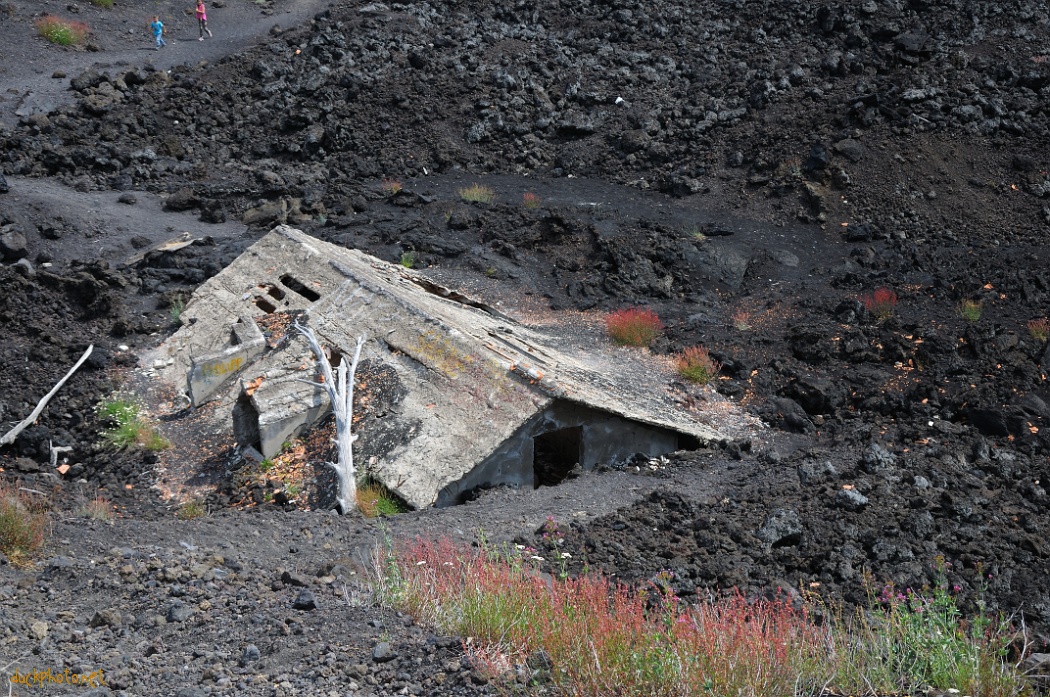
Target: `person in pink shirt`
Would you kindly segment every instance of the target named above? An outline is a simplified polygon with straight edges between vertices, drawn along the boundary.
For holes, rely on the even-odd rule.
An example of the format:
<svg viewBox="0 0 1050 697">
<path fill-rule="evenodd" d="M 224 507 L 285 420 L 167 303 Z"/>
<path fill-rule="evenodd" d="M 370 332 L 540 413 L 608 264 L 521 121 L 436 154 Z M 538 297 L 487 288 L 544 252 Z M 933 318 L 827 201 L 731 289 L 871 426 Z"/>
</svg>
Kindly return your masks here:
<svg viewBox="0 0 1050 697">
<path fill-rule="evenodd" d="M 206 9 L 203 0 L 197 0 L 195 11 L 196 17 L 198 21 L 200 35 L 198 40 L 203 41 L 205 31 L 209 37 L 213 36 L 211 31 L 207 26 L 207 22 Z"/>
</svg>

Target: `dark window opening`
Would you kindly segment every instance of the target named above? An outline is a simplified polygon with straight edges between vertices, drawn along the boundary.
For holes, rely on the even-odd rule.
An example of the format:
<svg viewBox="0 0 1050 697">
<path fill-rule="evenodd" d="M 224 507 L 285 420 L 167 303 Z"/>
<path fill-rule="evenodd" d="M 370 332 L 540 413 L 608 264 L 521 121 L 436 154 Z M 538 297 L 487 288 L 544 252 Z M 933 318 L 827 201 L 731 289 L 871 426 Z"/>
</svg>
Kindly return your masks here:
<svg viewBox="0 0 1050 697">
<path fill-rule="evenodd" d="M 280 278 L 281 283 L 291 290 L 297 293 L 312 302 L 319 300 L 321 295 L 290 275 L 286 274 Z"/>
<path fill-rule="evenodd" d="M 571 427 L 545 433 L 534 438 L 534 463 L 535 487 L 558 485 L 576 471 L 582 458 L 582 427 Z"/>
<path fill-rule="evenodd" d="M 268 314 L 271 314 L 276 311 L 276 307 L 264 299 L 262 298 L 256 298 L 255 303 L 256 306 Z"/>
<path fill-rule="evenodd" d="M 250 397 L 242 392 L 235 403 L 232 414 L 234 425 L 234 433 L 239 446 L 244 447 L 261 448 L 258 426 L 258 413 L 251 401 Z"/>
<path fill-rule="evenodd" d="M 259 287 L 266 290 L 269 295 L 277 300 L 282 300 L 286 296 L 285 292 L 273 284 L 264 284 Z"/>
</svg>

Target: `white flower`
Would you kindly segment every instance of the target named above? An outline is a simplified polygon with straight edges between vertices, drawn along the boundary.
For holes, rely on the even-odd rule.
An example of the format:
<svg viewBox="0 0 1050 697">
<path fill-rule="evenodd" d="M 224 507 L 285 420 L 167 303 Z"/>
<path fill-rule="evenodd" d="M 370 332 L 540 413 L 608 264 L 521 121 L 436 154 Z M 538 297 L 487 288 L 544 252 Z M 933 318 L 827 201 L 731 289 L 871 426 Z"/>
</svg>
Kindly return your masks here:
<svg viewBox="0 0 1050 697">
<path fill-rule="evenodd" d="M 514 548 L 520 551 L 521 551 L 525 549 L 525 545 L 517 544 L 514 546 L 516 547 Z"/>
<path fill-rule="evenodd" d="M 416 563 L 416 566 L 421 566 L 426 564 L 427 563 L 425 560 L 421 560 Z"/>
<path fill-rule="evenodd" d="M 561 552 L 561 558 L 564 559 L 569 559 L 571 558 L 571 554 L 563 552 L 562 554 Z"/>
<path fill-rule="evenodd" d="M 537 561 L 544 561 L 544 558 L 540 556 L 533 555 L 532 557 L 531 555 L 531 559 Z"/>
</svg>

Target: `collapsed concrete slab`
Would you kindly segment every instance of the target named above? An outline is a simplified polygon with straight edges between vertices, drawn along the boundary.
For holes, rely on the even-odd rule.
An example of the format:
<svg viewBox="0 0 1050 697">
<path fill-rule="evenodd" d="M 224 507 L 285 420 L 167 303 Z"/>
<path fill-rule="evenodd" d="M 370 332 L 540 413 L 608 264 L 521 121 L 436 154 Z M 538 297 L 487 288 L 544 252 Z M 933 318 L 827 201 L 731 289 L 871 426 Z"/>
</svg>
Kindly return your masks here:
<svg viewBox="0 0 1050 697">
<path fill-rule="evenodd" d="M 197 291 L 182 313 L 183 326 L 167 343 L 175 374 L 188 375 L 188 392 L 194 404 L 213 397 L 230 410 L 237 442 L 271 456 L 291 436 L 314 423 L 327 409 L 327 395 L 315 385 L 317 367 L 304 341 L 288 327 L 293 318 L 312 326 L 337 363 L 362 334 L 368 338 L 356 378 L 361 397 L 355 411 L 355 458 L 373 476 L 414 507 L 454 504 L 475 487 L 505 483 L 530 486 L 557 483 L 573 469 L 624 459 L 639 452 L 654 456 L 724 438 L 672 397 L 667 368 L 640 352 L 612 348 L 588 334 L 526 326 L 477 301 L 443 287 L 418 272 L 313 238 L 283 225 L 273 230 Z"/>
</svg>

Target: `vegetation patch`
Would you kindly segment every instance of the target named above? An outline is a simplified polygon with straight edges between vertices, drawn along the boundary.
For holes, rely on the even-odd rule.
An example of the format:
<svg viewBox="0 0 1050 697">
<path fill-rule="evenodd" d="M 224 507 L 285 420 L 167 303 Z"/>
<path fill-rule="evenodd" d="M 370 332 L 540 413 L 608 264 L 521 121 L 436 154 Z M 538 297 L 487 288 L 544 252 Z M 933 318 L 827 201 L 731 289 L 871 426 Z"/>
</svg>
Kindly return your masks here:
<svg viewBox="0 0 1050 697">
<path fill-rule="evenodd" d="M 159 451 L 170 447 L 170 443 L 147 418 L 138 402 L 127 396 L 114 395 L 100 403 L 98 407 L 98 416 L 110 426 L 101 433 L 103 441 L 114 448 L 121 449 L 133 447 L 140 447 L 150 451 Z"/>
<path fill-rule="evenodd" d="M 198 499 L 192 499 L 181 504 L 176 512 L 176 517 L 181 520 L 190 520 L 203 517 L 207 514 L 207 509 L 204 503 Z"/>
<path fill-rule="evenodd" d="M 402 253 L 399 261 L 402 266 L 406 268 L 414 268 L 414 267 L 418 261 L 418 256 L 416 252 L 410 250 Z"/>
<path fill-rule="evenodd" d="M 731 317 L 731 323 L 734 328 L 739 331 L 749 331 L 752 327 L 750 315 L 746 310 L 736 310 Z"/>
<path fill-rule="evenodd" d="M 540 197 L 536 194 L 531 192 L 526 192 L 523 196 L 522 204 L 525 209 L 534 210 L 540 208 L 542 202 Z"/>
<path fill-rule="evenodd" d="M 403 186 L 400 181 L 392 179 L 385 179 L 380 183 L 380 188 L 383 194 L 387 196 L 393 196 L 399 193 L 403 190 Z"/>
<path fill-rule="evenodd" d="M 65 46 L 79 45 L 83 42 L 90 30 L 85 23 L 65 19 L 52 15 L 45 15 L 34 22 L 38 34 L 52 43 Z"/>
<path fill-rule="evenodd" d="M 982 304 L 974 300 L 968 299 L 962 301 L 959 307 L 959 313 L 962 318 L 968 322 L 976 322 L 981 318 L 983 310 Z"/>
<path fill-rule="evenodd" d="M 105 9 L 112 9 L 114 5 L 114 0 L 90 0 L 92 4 L 98 7 Z"/>
<path fill-rule="evenodd" d="M 463 549 L 446 540 L 435 543 L 420 541 L 376 559 L 377 598 L 446 633 L 470 637 L 465 648 L 473 664 L 499 685 L 513 683 L 517 666 L 528 666 L 530 682 L 552 686 L 557 694 L 592 695 L 730 695 L 760 697 L 792 695 L 945 693 L 1003 697 L 1032 695 L 1032 687 L 1006 653 L 1015 633 L 1003 616 L 987 614 L 981 606 L 976 617 L 964 619 L 946 587 L 897 594 L 891 587 L 852 617 L 811 597 L 799 608 L 787 598 L 749 599 L 737 592 L 689 606 L 671 592 L 665 571 L 643 588 L 630 587 L 593 572 L 572 578 L 537 573 L 550 561 L 529 547 Z M 810 616 L 816 606 L 826 620 L 818 624 Z"/>
<path fill-rule="evenodd" d="M 1030 320 L 1027 324 L 1029 334 L 1033 340 L 1040 342 L 1046 342 L 1050 333 L 1050 320 L 1043 318 Z"/>
<path fill-rule="evenodd" d="M 665 326 L 655 312 L 649 309 L 639 308 L 627 308 L 606 315 L 606 326 L 609 337 L 618 345 L 643 347 L 651 345 L 659 335 Z"/>
<path fill-rule="evenodd" d="M 93 520 L 106 521 L 110 521 L 114 518 L 113 503 L 102 495 L 98 494 L 92 498 L 84 501 L 77 507 L 77 513 L 79 516 Z"/>
<path fill-rule="evenodd" d="M 462 200 L 473 203 L 492 203 L 495 199 L 495 193 L 491 188 L 475 183 L 468 187 L 460 189 L 458 193 Z"/>
<path fill-rule="evenodd" d="M 43 548 L 51 527 L 48 501 L 44 496 L 17 488 L 13 483 L 0 483 L 0 553 L 6 556 L 11 563 L 17 566 L 28 566 Z"/>
<path fill-rule="evenodd" d="M 359 484 L 356 492 L 358 509 L 367 517 L 372 518 L 393 516 L 410 510 L 408 505 L 379 482 L 367 479 Z"/>
<path fill-rule="evenodd" d="M 683 350 L 677 357 L 677 368 L 680 375 L 684 378 L 696 384 L 705 385 L 717 375 L 721 367 L 720 363 L 712 358 L 707 349 L 701 346 L 693 346 Z"/>
<path fill-rule="evenodd" d="M 877 319 L 881 321 L 888 319 L 894 315 L 898 301 L 897 294 L 892 290 L 886 287 L 881 287 L 870 293 L 864 295 L 861 300 L 866 310 Z"/>
</svg>

